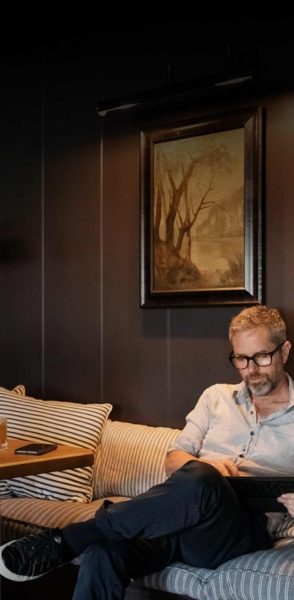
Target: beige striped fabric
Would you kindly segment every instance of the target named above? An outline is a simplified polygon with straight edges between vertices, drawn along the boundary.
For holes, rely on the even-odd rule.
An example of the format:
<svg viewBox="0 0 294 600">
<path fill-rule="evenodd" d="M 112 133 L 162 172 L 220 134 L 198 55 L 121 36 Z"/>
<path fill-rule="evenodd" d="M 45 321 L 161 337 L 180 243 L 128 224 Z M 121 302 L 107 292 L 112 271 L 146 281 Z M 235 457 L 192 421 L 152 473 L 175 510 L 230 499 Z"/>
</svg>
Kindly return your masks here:
<svg viewBox="0 0 294 600">
<path fill-rule="evenodd" d="M 75 502 L 52 500 L 45 500 L 25 498 L 0 499 L 0 508 L 1 520 L 21 522 L 43 527 L 56 528 L 54 527 L 62 528 L 72 523 L 86 520 L 94 517 L 95 513 L 103 503 L 104 499 L 95 500 L 90 503 L 84 504 Z M 110 500 L 114 502 L 127 500 L 127 498 L 115 497 L 111 497 Z"/>
<path fill-rule="evenodd" d="M 270 550 L 264 550 L 244 555 L 226 562 L 214 570 L 194 567 L 181 563 L 174 563 L 159 572 L 142 578 L 138 582 L 149 588 L 180 595 L 199 600 L 294 600 L 294 563 L 293 559 L 294 543 L 282 548 L 274 548 Z"/>
<path fill-rule="evenodd" d="M 24 385 L 20 384 L 16 386 L 11 390 L 8 389 L 3 387 L 0 387 L 0 393 L 7 393 L 16 394 L 19 396 L 25 396 L 26 392 L 26 389 Z"/>
<path fill-rule="evenodd" d="M 8 420 L 8 433 L 9 437 L 37 442 L 54 442 L 58 444 L 77 446 L 90 449 L 95 453 L 100 440 L 102 430 L 112 408 L 111 404 L 87 404 L 59 401 L 46 401 L 26 396 L 22 396 L 15 392 L 0 388 L 0 414 L 6 416 Z M 0 482 L 0 496 L 5 498 L 9 494 L 13 496 L 57 500 L 70 500 L 80 502 L 88 502 L 92 500 L 93 491 L 92 487 L 93 467 L 80 468 L 23 477 L 19 477 Z"/>
<path fill-rule="evenodd" d="M 152 486 L 165 480 L 166 476 L 164 466 L 165 459 L 168 448 L 178 435 L 179 431 L 175 429 L 164 427 L 153 427 L 145 425 L 126 423 L 109 419 L 104 428 L 97 455 L 93 486 L 95 498 L 119 495 L 133 497 L 147 490 Z"/>
<path fill-rule="evenodd" d="M 293 542 L 294 534 L 294 520 L 291 516 L 286 513 L 285 517 L 285 513 L 282 513 L 283 517 L 284 517 L 274 531 L 274 539 L 279 539 L 281 538 L 292 539 Z"/>
<path fill-rule="evenodd" d="M 26 394 L 26 390 L 24 385 L 20 384 L 15 387 L 14 387 L 12 391 L 17 394 L 21 396 L 24 396 Z"/>
</svg>

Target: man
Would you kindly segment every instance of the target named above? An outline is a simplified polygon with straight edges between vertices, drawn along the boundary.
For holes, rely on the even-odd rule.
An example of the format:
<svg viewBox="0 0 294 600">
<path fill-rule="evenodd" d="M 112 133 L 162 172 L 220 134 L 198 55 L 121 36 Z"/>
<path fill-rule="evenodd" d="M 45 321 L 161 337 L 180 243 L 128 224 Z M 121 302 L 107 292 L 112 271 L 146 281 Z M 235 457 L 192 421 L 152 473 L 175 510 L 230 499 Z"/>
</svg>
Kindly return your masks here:
<svg viewBox="0 0 294 600">
<path fill-rule="evenodd" d="M 271 547 L 267 517 L 250 509 L 238 499 L 224 476 L 248 474 L 293 474 L 294 450 L 292 442 L 294 418 L 294 395 L 293 380 L 283 371 L 292 344 L 287 340 L 285 324 L 277 310 L 258 305 L 244 310 L 231 321 L 229 336 L 233 349 L 229 359 L 244 381 L 237 385 L 218 384 L 207 389 L 187 417 L 187 424 L 168 453 L 166 464 L 168 479 L 163 483 L 128 501 L 113 504 L 106 500 L 92 520 L 10 542 L 0 548 L 0 574 L 17 581 L 38 577 L 83 553 L 74 600 L 98 600 L 123 597 L 125 589 L 131 578 L 154 572 L 177 560 L 201 567 L 214 568 L 226 560 L 251 551 Z M 278 498 L 294 517 L 294 494 L 287 494 Z"/>
</svg>

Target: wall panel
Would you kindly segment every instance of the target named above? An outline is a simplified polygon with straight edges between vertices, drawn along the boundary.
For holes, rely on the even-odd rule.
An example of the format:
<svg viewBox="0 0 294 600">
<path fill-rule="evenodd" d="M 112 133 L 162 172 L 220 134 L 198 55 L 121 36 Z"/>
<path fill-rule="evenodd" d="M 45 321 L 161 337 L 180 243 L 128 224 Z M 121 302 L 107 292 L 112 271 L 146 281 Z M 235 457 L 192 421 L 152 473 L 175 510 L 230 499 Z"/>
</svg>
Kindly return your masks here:
<svg viewBox="0 0 294 600">
<path fill-rule="evenodd" d="M 228 323 L 239 307 L 223 307 L 141 310 L 139 304 L 140 266 L 140 129 L 254 104 L 263 105 L 266 114 L 265 159 L 265 250 L 266 302 L 281 309 L 289 325 L 289 338 L 294 337 L 293 283 L 292 272 L 294 203 L 293 192 L 294 92 L 290 89 L 280 89 L 274 93 L 257 91 L 233 97 L 206 100 L 203 96 L 108 115 L 102 119 L 96 115 L 96 99 L 106 91 L 120 94 L 164 83 L 171 54 L 160 45 L 156 69 L 152 69 L 156 48 L 149 54 L 140 50 L 137 58 L 129 55 L 133 46 L 130 39 L 117 64 L 111 38 L 84 44 L 72 45 L 38 54 L 12 59 L 0 65 L 2 87 L 1 92 L 0 200 L 1 204 L 0 239 L 0 352 L 0 384 L 9 386 L 25 382 L 29 391 L 49 398 L 113 402 L 115 418 L 153 424 L 183 426 L 185 414 L 190 410 L 205 387 L 213 383 L 239 380 L 228 361 L 229 346 L 227 334 Z M 183 60 L 187 77 L 187 47 L 175 60 L 178 74 Z M 194 67 L 197 62 L 195 53 L 191 66 L 191 76 L 195 76 Z M 142 71 L 137 83 L 134 75 L 140 67 Z M 292 356 L 288 368 L 294 374 Z"/>
<path fill-rule="evenodd" d="M 42 265 L 42 236 L 41 221 L 42 171 L 42 71 L 38 60 L 24 64 L 18 59 L 11 64 L 5 61 L 0 65 L 1 81 L 0 106 L 0 129 L 1 133 L 0 156 L 0 203 L 1 209 L 0 234 L 0 335 L 1 373 L 1 384 L 9 387 L 19 383 L 24 383 L 39 392 L 42 385 L 42 309 L 41 305 L 42 293 L 41 277 Z"/>
</svg>

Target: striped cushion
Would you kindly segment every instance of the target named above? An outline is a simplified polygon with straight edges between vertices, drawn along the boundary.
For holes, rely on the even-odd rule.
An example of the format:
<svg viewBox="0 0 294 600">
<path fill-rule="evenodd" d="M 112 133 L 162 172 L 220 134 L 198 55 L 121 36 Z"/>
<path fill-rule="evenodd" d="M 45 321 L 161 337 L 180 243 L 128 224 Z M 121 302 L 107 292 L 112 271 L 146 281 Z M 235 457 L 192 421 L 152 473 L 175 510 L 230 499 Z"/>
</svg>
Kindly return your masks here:
<svg viewBox="0 0 294 600">
<path fill-rule="evenodd" d="M 0 532 L 1 543 L 5 543 L 14 539 L 28 535 L 39 531 L 43 528 L 62 528 L 72 523 L 84 521 L 94 518 L 95 513 L 100 507 L 104 501 L 103 499 L 98 500 L 88 503 L 84 503 L 53 500 L 44 500 L 28 498 L 10 498 L 1 500 L 1 534 Z M 110 500 L 114 502 L 127 500 L 127 498 L 117 497 L 111 497 Z"/>
<path fill-rule="evenodd" d="M 294 536 L 294 518 L 293 518 L 287 513 L 280 513 L 277 515 L 277 519 L 279 516 L 279 521 L 280 521 L 276 527 L 273 535 L 274 539 L 285 538 L 289 538 L 293 540 Z"/>
<path fill-rule="evenodd" d="M 111 404 L 82 404 L 69 402 L 47 401 L 19 395 L 0 388 L 0 414 L 7 416 L 8 420 L 8 436 L 25 440 L 52 442 L 88 448 L 95 452 L 100 439 L 103 427 L 112 408 Z M 2 491 L 2 497 L 7 495 L 7 485 L 11 495 L 30 497 L 88 502 L 92 499 L 92 488 L 93 466 L 16 478 L 8 480 L 1 485 Z"/>
<path fill-rule="evenodd" d="M 14 393 L 20 396 L 24 396 L 26 393 L 25 385 L 19 384 L 12 389 L 12 393 Z M 3 393 L 10 392 L 10 390 L 6 388 L 2 387 L 0 387 L 0 393 Z"/>
<path fill-rule="evenodd" d="M 183 563 L 174 563 L 160 571 L 151 575 L 146 576 L 137 580 L 137 582 L 149 588 L 182 595 L 199 600 L 203 598 L 203 585 L 206 579 L 212 571 L 205 569 L 198 569 Z"/>
<path fill-rule="evenodd" d="M 1 520 L 5 521 L 7 526 L 8 522 L 21 522 L 36 526 L 54 528 L 63 528 L 71 523 L 83 521 L 93 518 L 95 513 L 104 501 L 104 499 L 94 500 L 89 503 L 83 503 L 54 500 L 44 500 L 29 498 L 10 498 L 1 500 Z M 121 497 L 111 497 L 110 500 L 114 502 L 127 500 L 127 498 Z"/>
<path fill-rule="evenodd" d="M 138 581 L 147 587 L 182 595 L 199 600 L 294 600 L 294 542 L 281 548 L 251 553 L 229 561 L 221 565 L 215 570 L 195 568 L 181 563 L 176 563 L 155 574 L 144 577 Z"/>
<path fill-rule="evenodd" d="M 133 424 L 115 421 L 109 419 L 104 428 L 97 456 L 94 480 L 94 498 L 120 495 L 132 497 L 147 490 L 152 486 L 165 480 L 166 476 L 164 466 L 167 449 L 178 435 L 178 430 L 165 427 L 154 427 L 138 424 Z"/>
<path fill-rule="evenodd" d="M 24 396 L 26 394 L 26 390 L 24 385 L 20 384 L 15 387 L 14 387 L 12 391 L 17 394 L 21 396 Z M 0 389 L 1 391 L 1 387 Z"/>
</svg>

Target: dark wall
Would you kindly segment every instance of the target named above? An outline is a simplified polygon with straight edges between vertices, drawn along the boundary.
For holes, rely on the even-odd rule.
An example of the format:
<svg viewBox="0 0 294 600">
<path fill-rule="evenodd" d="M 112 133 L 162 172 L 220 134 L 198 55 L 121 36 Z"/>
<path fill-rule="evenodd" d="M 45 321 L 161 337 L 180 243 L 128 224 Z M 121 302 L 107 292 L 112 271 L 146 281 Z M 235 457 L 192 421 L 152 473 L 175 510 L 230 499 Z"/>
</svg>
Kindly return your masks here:
<svg viewBox="0 0 294 600">
<path fill-rule="evenodd" d="M 176 80 L 193 78 L 198 70 L 212 69 L 208 56 L 215 48 L 206 41 L 205 54 L 191 36 L 175 47 L 163 43 L 157 27 L 153 30 L 125 30 L 75 43 L 70 43 L 1 59 L 0 230 L 0 383 L 8 387 L 24 382 L 29 393 L 45 397 L 90 402 L 111 402 L 115 408 L 113 416 L 126 420 L 182 427 L 186 414 L 204 388 L 214 382 L 237 381 L 228 362 L 227 330 L 229 321 L 240 307 L 208 307 L 141 310 L 139 304 L 140 129 L 257 104 L 264 107 L 266 116 L 265 159 L 265 300 L 281 310 L 289 325 L 289 338 L 294 337 L 294 284 L 292 273 L 294 204 L 293 193 L 294 91 L 287 80 L 283 56 L 284 47 L 278 48 L 273 62 L 266 39 L 259 50 L 264 85 L 239 95 L 211 97 L 201 95 L 178 102 L 169 102 L 136 110 L 98 117 L 95 109 L 98 97 L 122 95 L 166 84 L 169 65 L 173 65 Z M 224 56 L 224 46 L 220 44 L 217 56 Z M 288 369 L 293 372 L 292 358 Z"/>
</svg>

